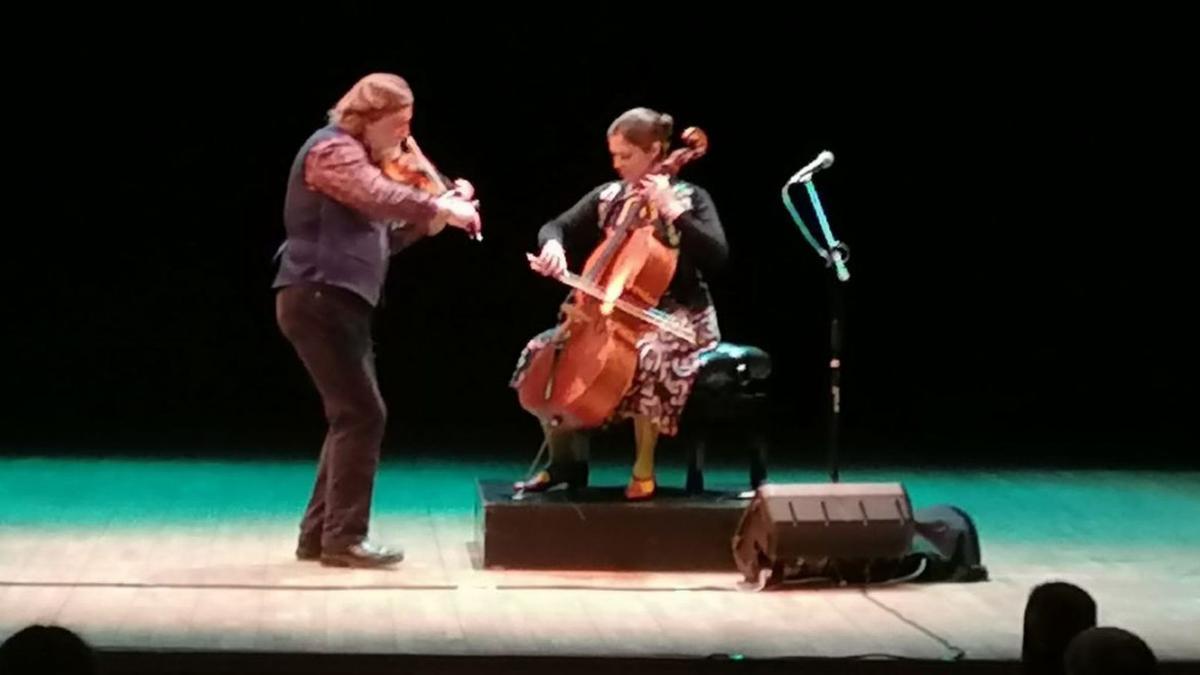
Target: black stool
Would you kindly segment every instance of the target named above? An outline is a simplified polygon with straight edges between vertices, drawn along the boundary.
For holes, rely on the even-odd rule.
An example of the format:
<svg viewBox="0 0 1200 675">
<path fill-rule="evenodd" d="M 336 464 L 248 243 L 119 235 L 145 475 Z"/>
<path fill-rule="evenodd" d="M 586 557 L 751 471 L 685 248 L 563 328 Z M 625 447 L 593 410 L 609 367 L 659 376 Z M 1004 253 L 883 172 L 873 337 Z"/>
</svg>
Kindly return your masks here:
<svg viewBox="0 0 1200 675">
<path fill-rule="evenodd" d="M 698 493 L 704 490 L 703 466 L 706 447 L 711 433 L 720 426 L 732 427 L 750 446 L 750 484 L 754 489 L 766 481 L 767 436 L 765 427 L 767 408 L 767 385 L 771 370 L 771 359 L 766 351 L 752 346 L 721 342 L 715 349 L 701 355 L 701 367 L 685 412 L 687 437 L 691 438 L 686 487 L 687 493 Z"/>
</svg>

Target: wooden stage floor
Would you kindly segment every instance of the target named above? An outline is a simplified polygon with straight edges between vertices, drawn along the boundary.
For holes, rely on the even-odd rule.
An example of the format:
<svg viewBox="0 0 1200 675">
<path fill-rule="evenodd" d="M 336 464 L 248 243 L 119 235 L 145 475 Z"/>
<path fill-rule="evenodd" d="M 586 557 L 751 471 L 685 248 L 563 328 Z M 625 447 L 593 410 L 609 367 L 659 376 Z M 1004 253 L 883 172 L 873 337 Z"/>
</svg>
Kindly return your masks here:
<svg viewBox="0 0 1200 675">
<path fill-rule="evenodd" d="M 71 627 L 102 652 L 267 653 L 536 657 L 707 659 L 847 658 L 874 655 L 945 662 L 961 650 L 963 661 L 1012 663 L 1019 659 L 1023 606 L 1031 587 L 1048 580 L 1067 580 L 1082 586 L 1097 599 L 1101 624 L 1123 626 L 1144 638 L 1163 662 L 1200 662 L 1200 474 L 1171 472 L 947 471 L 876 469 L 844 475 L 844 481 L 899 480 L 908 488 L 915 507 L 949 502 L 967 510 L 977 521 L 990 581 L 970 584 L 907 584 L 869 588 L 790 588 L 760 592 L 743 589 L 735 573 L 625 573 L 503 571 L 479 568 L 471 496 L 476 476 L 504 477 L 507 467 L 474 462 L 387 462 L 378 481 L 373 533 L 379 540 L 403 544 L 408 559 L 393 571 L 330 569 L 292 559 L 297 516 L 306 496 L 312 465 L 304 462 L 27 458 L 0 460 L 0 639 L 33 622 Z M 820 481 L 815 473 L 779 472 L 775 482 Z M 619 467 L 597 478 L 621 479 Z"/>
</svg>

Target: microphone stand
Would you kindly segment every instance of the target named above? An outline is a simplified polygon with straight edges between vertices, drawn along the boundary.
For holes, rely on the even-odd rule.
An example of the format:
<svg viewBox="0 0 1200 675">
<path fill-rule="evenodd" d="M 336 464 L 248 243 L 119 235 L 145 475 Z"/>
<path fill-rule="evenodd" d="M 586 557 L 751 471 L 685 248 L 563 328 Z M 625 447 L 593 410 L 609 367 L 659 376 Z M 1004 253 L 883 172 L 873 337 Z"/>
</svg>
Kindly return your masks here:
<svg viewBox="0 0 1200 675">
<path fill-rule="evenodd" d="M 828 278 L 829 286 L 831 315 L 830 326 L 830 404 L 828 461 L 830 480 L 834 483 L 839 482 L 839 457 L 841 394 L 841 355 L 844 332 L 844 305 L 841 285 L 851 278 L 845 264 L 849 258 L 849 249 L 844 243 L 834 239 L 812 178 L 815 172 L 832 164 L 833 158 L 831 153 L 823 152 L 820 158 L 796 173 L 783 187 L 781 193 L 784 204 L 805 238 L 834 273 Z M 799 215 L 790 198 L 789 189 L 798 182 L 804 184 L 828 247 L 822 247 L 813 236 Z"/>
</svg>

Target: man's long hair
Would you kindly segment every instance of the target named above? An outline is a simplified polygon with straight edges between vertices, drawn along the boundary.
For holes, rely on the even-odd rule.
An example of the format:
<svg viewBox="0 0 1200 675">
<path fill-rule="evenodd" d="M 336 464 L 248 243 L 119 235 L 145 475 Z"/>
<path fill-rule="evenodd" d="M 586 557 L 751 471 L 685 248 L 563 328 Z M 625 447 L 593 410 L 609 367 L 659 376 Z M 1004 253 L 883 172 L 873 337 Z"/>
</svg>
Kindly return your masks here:
<svg viewBox="0 0 1200 675">
<path fill-rule="evenodd" d="M 411 89 L 407 82 L 400 76 L 388 73 L 372 73 L 359 80 L 337 103 L 329 112 L 329 121 L 352 135 L 361 136 L 366 125 L 370 122 L 413 105 L 414 97 Z"/>
</svg>

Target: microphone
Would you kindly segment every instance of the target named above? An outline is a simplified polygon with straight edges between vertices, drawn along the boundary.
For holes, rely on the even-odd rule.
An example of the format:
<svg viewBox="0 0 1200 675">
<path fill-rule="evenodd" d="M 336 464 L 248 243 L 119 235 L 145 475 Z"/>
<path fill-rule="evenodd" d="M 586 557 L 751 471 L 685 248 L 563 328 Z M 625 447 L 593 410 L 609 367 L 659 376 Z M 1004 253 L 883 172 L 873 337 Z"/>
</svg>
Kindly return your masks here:
<svg viewBox="0 0 1200 675">
<path fill-rule="evenodd" d="M 811 179 L 811 177 L 816 171 L 830 167 L 834 160 L 834 156 L 832 152 L 826 150 L 821 152 L 816 159 L 800 169 L 788 180 L 787 184 L 790 185 L 807 181 Z"/>
</svg>

